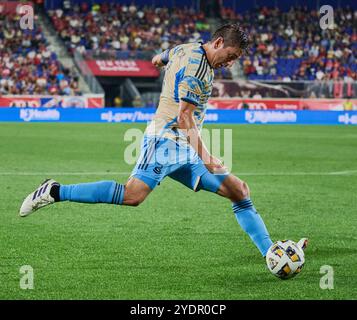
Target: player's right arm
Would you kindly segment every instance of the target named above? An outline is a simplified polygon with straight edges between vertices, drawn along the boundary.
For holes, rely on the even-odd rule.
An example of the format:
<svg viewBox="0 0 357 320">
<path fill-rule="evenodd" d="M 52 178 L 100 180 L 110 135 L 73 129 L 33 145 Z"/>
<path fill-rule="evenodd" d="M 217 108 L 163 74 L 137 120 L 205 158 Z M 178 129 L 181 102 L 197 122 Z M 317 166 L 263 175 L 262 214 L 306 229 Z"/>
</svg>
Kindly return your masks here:
<svg viewBox="0 0 357 320">
<path fill-rule="evenodd" d="M 194 111 L 196 107 L 195 105 L 186 101 L 181 100 L 179 106 L 179 112 L 177 120 L 179 127 L 187 137 L 190 144 L 197 153 L 204 163 L 208 170 L 212 173 L 223 173 L 227 171 L 227 170 L 220 160 L 215 157 L 211 155 L 204 143 L 201 136 L 196 124 L 194 117 Z"/>
</svg>

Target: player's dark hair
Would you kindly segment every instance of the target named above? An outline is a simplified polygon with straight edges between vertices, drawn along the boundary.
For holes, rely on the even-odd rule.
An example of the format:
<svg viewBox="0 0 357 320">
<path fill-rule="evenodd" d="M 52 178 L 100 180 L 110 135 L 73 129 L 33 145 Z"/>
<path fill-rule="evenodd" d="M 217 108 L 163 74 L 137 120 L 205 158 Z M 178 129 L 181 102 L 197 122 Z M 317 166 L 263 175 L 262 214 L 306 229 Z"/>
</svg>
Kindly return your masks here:
<svg viewBox="0 0 357 320">
<path fill-rule="evenodd" d="M 239 24 L 235 23 L 231 24 L 226 24 L 218 28 L 214 33 L 212 37 L 211 41 L 214 41 L 220 37 L 222 37 L 224 41 L 224 46 L 227 47 L 227 46 L 238 47 L 245 51 L 249 48 L 250 42 L 248 34 L 247 34 Z"/>
</svg>

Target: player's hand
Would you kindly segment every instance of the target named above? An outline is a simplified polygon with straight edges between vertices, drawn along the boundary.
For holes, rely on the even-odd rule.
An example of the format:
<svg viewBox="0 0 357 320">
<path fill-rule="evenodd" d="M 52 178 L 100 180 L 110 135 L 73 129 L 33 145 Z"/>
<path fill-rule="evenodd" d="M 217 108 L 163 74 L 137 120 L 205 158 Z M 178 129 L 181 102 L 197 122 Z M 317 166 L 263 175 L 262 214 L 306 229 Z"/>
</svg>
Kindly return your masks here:
<svg viewBox="0 0 357 320">
<path fill-rule="evenodd" d="M 206 168 L 212 173 L 215 174 L 223 174 L 228 172 L 228 170 L 226 166 L 225 167 L 221 160 L 213 156 L 211 156 L 208 163 L 205 163 Z"/>
<path fill-rule="evenodd" d="M 157 67 L 160 68 L 164 66 L 164 65 L 161 60 L 161 56 L 158 54 L 159 55 L 155 55 L 152 59 L 152 64 Z"/>
</svg>

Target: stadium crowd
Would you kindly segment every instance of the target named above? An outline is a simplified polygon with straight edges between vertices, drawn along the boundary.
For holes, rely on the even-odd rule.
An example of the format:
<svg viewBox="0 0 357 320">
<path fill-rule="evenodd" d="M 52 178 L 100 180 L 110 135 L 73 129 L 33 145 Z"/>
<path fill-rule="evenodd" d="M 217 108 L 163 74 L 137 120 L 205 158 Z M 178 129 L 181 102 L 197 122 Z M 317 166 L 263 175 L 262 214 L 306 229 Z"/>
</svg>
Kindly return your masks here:
<svg viewBox="0 0 357 320">
<path fill-rule="evenodd" d="M 296 80 L 336 80 L 353 81 L 357 80 L 357 30 L 355 22 L 357 18 L 357 13 L 348 7 L 334 10 L 334 20 L 333 29 L 323 30 L 320 26 L 320 17 L 318 11 L 311 11 L 301 7 L 292 8 L 289 12 L 283 12 L 276 8 L 268 8 L 264 7 L 254 11 L 241 14 L 236 13 L 231 9 L 225 7 L 222 11 L 223 20 L 239 21 L 249 32 L 252 40 L 250 54 L 241 61 L 247 79 L 268 80 L 281 80 L 285 81 Z"/>
<path fill-rule="evenodd" d="M 281 81 L 302 80 L 337 81 L 351 83 L 357 80 L 357 34 L 355 24 L 357 13 L 347 7 L 335 10 L 333 29 L 322 30 L 319 24 L 319 13 L 300 7 L 293 8 L 288 12 L 283 12 L 276 8 L 262 8 L 238 14 L 229 8 L 222 8 L 221 14 L 222 22 L 232 21 L 241 23 L 251 36 L 252 44 L 249 53 L 239 61 L 243 74 L 249 80 L 277 80 Z M 133 4 L 128 6 L 116 3 L 90 4 L 83 2 L 79 5 L 66 0 L 61 9 L 46 11 L 56 30 L 71 54 L 77 49 L 84 55 L 94 52 L 115 54 L 112 58 L 128 58 L 142 52 L 153 54 L 185 42 L 206 41 L 210 39 L 210 27 L 204 13 L 185 8 L 164 8 L 140 7 Z M 48 44 L 41 29 L 37 27 L 33 30 L 22 30 L 17 27 L 19 16 L 13 15 L 0 15 L 0 94 L 40 94 L 79 95 L 78 78 L 74 71 L 64 68 Z M 225 68 L 216 71 L 216 79 L 232 79 L 232 72 Z"/>
<path fill-rule="evenodd" d="M 203 13 L 197 13 L 191 9 L 185 9 L 175 8 L 170 11 L 166 8 L 139 7 L 133 4 L 129 6 L 112 3 L 95 4 L 91 7 L 84 2 L 80 5 L 68 5 L 61 9 L 49 11 L 48 13 L 57 31 L 66 44 L 70 51 L 77 49 L 83 54 L 90 50 L 99 50 L 103 52 L 116 50 L 118 53 L 130 51 L 134 52 L 143 50 L 160 51 L 181 43 L 208 40 L 210 36 L 209 27 Z"/>
<path fill-rule="evenodd" d="M 35 26 L 33 30 L 28 29 L 24 30 L 18 27 L 20 17 L 15 14 L 9 14 L 5 15 L 0 15 L 0 94 L 34 94 L 65 95 L 78 95 L 81 93 L 78 85 L 78 78 L 70 70 L 63 67 L 48 44 L 41 29 Z"/>
<path fill-rule="evenodd" d="M 302 8 L 293 8 L 288 12 L 282 12 L 277 8 L 264 8 L 242 13 L 235 13 L 231 8 L 222 8 L 222 22 L 239 21 L 249 32 L 253 41 L 249 55 L 240 61 L 246 78 L 254 80 L 340 80 L 351 81 L 356 80 L 356 42 L 357 38 L 356 29 L 353 23 L 356 14 L 350 8 L 338 9 L 335 13 L 334 30 L 321 30 L 319 23 L 319 13 Z M 71 52 L 77 48 L 83 54 L 89 50 L 116 51 L 119 57 L 123 57 L 122 53 L 136 53 L 142 51 L 160 51 L 184 42 L 207 41 L 210 37 L 209 26 L 203 13 L 196 13 L 192 9 L 139 7 L 133 4 L 129 6 L 112 3 L 96 4 L 89 6 L 86 2 L 79 5 L 68 5 L 55 11 L 48 11 L 56 29 Z M 217 78 L 228 79 L 232 77 L 230 70 L 217 70 Z"/>
</svg>

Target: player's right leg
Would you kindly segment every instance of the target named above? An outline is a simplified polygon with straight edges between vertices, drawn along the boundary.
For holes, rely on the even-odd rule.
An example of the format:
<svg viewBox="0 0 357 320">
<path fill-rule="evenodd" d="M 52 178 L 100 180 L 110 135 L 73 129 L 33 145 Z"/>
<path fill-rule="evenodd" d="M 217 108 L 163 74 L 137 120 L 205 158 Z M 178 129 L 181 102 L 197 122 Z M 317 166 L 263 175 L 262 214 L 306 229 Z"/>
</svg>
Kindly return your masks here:
<svg viewBox="0 0 357 320">
<path fill-rule="evenodd" d="M 165 149 L 165 140 L 148 139 L 145 137 L 143 142 L 141 155 L 129 179 L 125 185 L 117 183 L 116 181 L 102 181 L 67 185 L 63 185 L 53 180 L 48 179 L 43 183 L 33 192 L 26 197 L 20 209 L 20 216 L 24 217 L 41 208 L 56 202 L 65 201 L 84 203 L 105 203 L 110 204 L 135 206 L 139 205 L 166 175 L 168 168 L 156 162 L 157 153 Z"/>
<path fill-rule="evenodd" d="M 51 190 L 53 186 L 59 186 L 58 182 L 52 179 L 47 179 L 41 183 L 39 187 L 27 196 L 24 200 L 20 208 L 19 212 L 20 216 L 24 217 L 39 209 L 55 202 L 55 200 L 51 194 Z"/>
<path fill-rule="evenodd" d="M 151 191 L 147 184 L 138 179 L 131 177 L 125 185 L 120 184 L 115 181 L 104 181 L 67 185 L 62 185 L 52 179 L 47 179 L 35 190 L 25 198 L 19 211 L 20 216 L 24 217 L 34 212 L 39 209 L 56 202 L 69 201 L 83 203 L 104 203 L 120 205 L 136 206 L 143 202 Z"/>
</svg>

